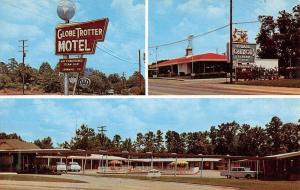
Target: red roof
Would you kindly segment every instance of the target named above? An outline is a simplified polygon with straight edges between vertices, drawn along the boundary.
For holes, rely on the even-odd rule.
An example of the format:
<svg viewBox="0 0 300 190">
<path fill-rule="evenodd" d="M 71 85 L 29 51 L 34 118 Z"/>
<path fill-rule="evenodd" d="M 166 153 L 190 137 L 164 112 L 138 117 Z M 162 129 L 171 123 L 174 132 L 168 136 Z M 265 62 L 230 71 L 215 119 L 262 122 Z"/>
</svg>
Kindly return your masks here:
<svg viewBox="0 0 300 190">
<path fill-rule="evenodd" d="M 206 54 L 200 54 L 191 56 L 187 56 L 173 59 L 159 63 L 158 62 L 158 67 L 173 65 L 187 63 L 194 61 L 192 62 L 203 61 L 222 61 L 227 62 L 227 56 L 222 54 L 208 53 L 204 53 Z M 156 66 L 156 64 L 154 64 L 150 66 L 153 68 L 157 67 Z"/>
</svg>

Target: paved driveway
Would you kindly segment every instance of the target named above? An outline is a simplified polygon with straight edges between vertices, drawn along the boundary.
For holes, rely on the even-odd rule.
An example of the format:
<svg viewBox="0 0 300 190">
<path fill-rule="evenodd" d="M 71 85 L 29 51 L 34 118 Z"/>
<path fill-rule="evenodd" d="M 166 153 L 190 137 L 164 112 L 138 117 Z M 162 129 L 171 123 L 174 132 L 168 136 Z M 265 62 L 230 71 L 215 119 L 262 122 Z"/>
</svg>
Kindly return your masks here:
<svg viewBox="0 0 300 190">
<path fill-rule="evenodd" d="M 221 187 L 205 185 L 198 185 L 179 183 L 169 182 L 147 181 L 128 179 L 124 179 L 96 177 L 91 176 L 69 175 L 64 175 L 60 176 L 54 176 L 60 178 L 65 178 L 79 180 L 87 182 L 88 183 L 74 183 L 54 182 L 56 183 L 51 182 L 47 182 L 9 181 L 6 180 L 0 181 L 0 189 L 11 190 L 51 190 L 74 189 L 99 190 L 160 190 L 233 190 L 233 188 Z"/>
<path fill-rule="evenodd" d="M 222 83 L 227 81 L 224 79 L 218 79 L 184 80 L 182 81 L 178 80 L 156 79 L 149 79 L 149 95 L 300 95 L 300 88 L 275 87 L 263 86 L 240 85 L 222 84 Z"/>
</svg>

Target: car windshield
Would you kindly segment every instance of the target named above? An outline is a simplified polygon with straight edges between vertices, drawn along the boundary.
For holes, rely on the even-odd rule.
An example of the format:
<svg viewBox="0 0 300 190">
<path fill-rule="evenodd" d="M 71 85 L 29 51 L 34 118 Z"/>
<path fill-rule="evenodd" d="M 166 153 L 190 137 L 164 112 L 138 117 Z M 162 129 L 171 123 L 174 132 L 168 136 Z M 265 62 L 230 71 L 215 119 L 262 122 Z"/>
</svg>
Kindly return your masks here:
<svg viewBox="0 0 300 190">
<path fill-rule="evenodd" d="M 65 163 L 61 162 L 57 162 L 57 165 L 65 165 Z"/>
</svg>

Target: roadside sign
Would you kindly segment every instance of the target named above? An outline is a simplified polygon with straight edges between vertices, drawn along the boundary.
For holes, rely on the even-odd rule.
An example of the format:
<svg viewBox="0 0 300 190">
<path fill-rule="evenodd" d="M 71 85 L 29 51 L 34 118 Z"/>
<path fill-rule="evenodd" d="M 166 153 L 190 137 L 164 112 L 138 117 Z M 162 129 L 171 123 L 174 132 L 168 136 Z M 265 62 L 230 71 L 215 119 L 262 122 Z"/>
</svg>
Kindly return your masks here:
<svg viewBox="0 0 300 190">
<path fill-rule="evenodd" d="M 107 17 L 102 19 L 86 22 L 66 24 L 61 24 L 56 27 L 55 38 L 55 54 L 58 55 L 81 54 L 95 54 L 96 45 L 98 41 L 104 41 L 107 28 L 109 20 Z"/>
<path fill-rule="evenodd" d="M 59 62 L 59 71 L 62 72 L 66 72 L 64 73 L 71 72 L 83 72 L 86 64 L 86 58 L 71 58 L 69 59 L 60 59 Z"/>
<path fill-rule="evenodd" d="M 235 28 L 233 32 L 232 37 L 233 42 L 242 43 L 248 43 L 248 35 L 247 31 L 240 30 L 236 28 Z"/>
<path fill-rule="evenodd" d="M 244 63 L 253 63 L 255 62 L 256 52 L 256 44 L 242 43 L 233 43 L 232 46 L 232 50 L 233 62 Z M 229 43 L 227 46 L 228 52 L 228 56 L 230 52 L 229 47 Z M 229 56 L 227 57 L 229 58 Z"/>
<path fill-rule="evenodd" d="M 83 88 L 88 88 L 90 86 L 91 82 L 92 81 L 88 78 L 85 77 L 81 78 L 80 78 L 78 82 L 80 87 Z"/>
</svg>

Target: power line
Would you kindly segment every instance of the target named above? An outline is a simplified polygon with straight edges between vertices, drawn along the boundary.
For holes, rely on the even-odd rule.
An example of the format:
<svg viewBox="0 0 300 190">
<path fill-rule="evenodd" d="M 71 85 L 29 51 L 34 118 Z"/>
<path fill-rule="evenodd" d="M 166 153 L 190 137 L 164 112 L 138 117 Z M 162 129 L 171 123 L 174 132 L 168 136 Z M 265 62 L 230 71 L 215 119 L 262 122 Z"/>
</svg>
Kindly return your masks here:
<svg viewBox="0 0 300 190">
<path fill-rule="evenodd" d="M 129 60 L 122 58 L 114 53 L 114 52 L 110 50 L 112 52 L 110 52 L 107 50 L 103 49 L 98 46 L 97 47 L 97 48 L 109 55 L 119 60 L 129 63 L 134 64 L 139 64 L 137 62 L 133 62 Z M 144 67 L 143 64 L 142 67 Z"/>
<path fill-rule="evenodd" d="M 209 34 L 228 27 L 229 25 L 230 27 L 230 24 L 226 24 L 228 25 L 225 25 L 221 27 L 211 30 L 210 31 L 199 34 L 193 35 L 193 38 L 196 38 L 205 36 Z M 183 42 L 188 41 L 188 38 L 186 38 L 184 39 L 168 43 L 158 45 L 154 46 L 150 46 L 149 49 L 159 48 L 160 47 L 167 46 Z M 254 20 L 256 21 L 251 21 L 237 22 L 232 24 L 234 24 L 238 25 L 247 24 L 251 24 L 261 22 L 258 20 Z"/>
<path fill-rule="evenodd" d="M 18 6 L 14 4 L 9 1 L 8 3 L 8 1 L 4 1 L 6 4 L 12 7 L 23 10 L 27 12 L 29 10 L 25 8 L 24 7 Z M 42 14 L 40 14 L 36 12 L 35 11 L 35 15 L 41 17 L 42 17 L 48 20 L 48 19 L 52 19 L 51 18 Z"/>
<path fill-rule="evenodd" d="M 188 41 L 188 38 L 186 38 L 181 40 L 180 40 L 169 43 L 161 44 L 162 45 L 151 46 L 148 48 L 154 49 L 152 48 L 157 48 L 165 46 L 167 46 L 183 42 Z M 195 38 L 203 36 L 216 31 L 220 30 L 229 26 L 229 24 L 226 25 L 213 30 L 206 32 L 201 34 L 193 35 L 194 37 L 192 38 Z"/>
<path fill-rule="evenodd" d="M 247 21 L 234 23 L 232 23 L 236 25 L 249 24 L 257 23 L 261 22 L 258 20 L 254 20 L 256 21 Z"/>
</svg>

